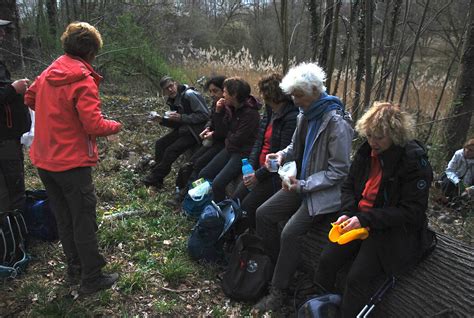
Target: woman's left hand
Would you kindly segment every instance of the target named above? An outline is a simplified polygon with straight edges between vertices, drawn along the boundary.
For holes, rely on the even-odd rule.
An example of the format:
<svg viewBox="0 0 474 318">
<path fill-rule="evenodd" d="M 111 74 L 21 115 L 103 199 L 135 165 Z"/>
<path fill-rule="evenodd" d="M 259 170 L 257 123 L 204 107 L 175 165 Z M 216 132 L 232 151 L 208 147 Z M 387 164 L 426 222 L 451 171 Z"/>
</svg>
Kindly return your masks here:
<svg viewBox="0 0 474 318">
<path fill-rule="evenodd" d="M 344 221 L 341 225 L 342 233 L 348 232 L 348 231 L 356 229 L 361 228 L 361 225 L 359 219 L 355 216 L 354 216 Z"/>
</svg>

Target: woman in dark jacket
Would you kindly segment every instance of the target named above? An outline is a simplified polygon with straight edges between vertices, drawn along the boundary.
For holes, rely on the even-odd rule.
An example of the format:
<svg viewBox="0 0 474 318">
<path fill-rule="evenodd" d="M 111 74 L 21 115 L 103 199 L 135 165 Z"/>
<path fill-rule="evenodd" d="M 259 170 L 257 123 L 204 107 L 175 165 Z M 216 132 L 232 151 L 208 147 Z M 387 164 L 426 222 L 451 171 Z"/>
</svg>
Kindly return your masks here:
<svg viewBox="0 0 474 318">
<path fill-rule="evenodd" d="M 355 317 L 378 287 L 373 284 L 385 275 L 397 275 L 420 261 L 427 236 L 427 218 L 425 212 L 427 208 L 430 184 L 432 180 L 432 170 L 423 147 L 412 139 L 414 128 L 413 121 L 409 115 L 400 111 L 400 108 L 387 102 L 375 102 L 373 106 L 357 123 L 356 130 L 367 139 L 355 155 L 349 175 L 342 188 L 341 201 L 341 215 L 335 223 L 343 225 L 342 234 L 357 228 L 365 228 L 370 232 L 367 240 L 354 240 L 346 244 L 328 243 L 321 255 L 319 268 L 315 280 L 328 291 L 334 291 L 336 275 L 343 266 L 353 260 L 344 289 L 341 311 L 343 317 Z"/>
<path fill-rule="evenodd" d="M 226 198 L 225 189 L 228 183 L 238 176 L 241 170 L 241 159 L 248 157 L 255 142 L 257 136 L 260 117 L 258 110 L 261 105 L 254 97 L 250 95 L 251 89 L 249 83 L 238 77 L 232 77 L 224 81 L 223 98 L 218 101 L 216 105 L 216 116 L 215 129 L 221 131 L 228 125 L 223 119 L 226 115 L 226 106 L 231 106 L 232 110 L 232 118 L 227 136 L 225 140 L 225 148 L 218 153 L 200 172 L 198 178 L 202 178 L 213 181 L 212 186 L 214 201 L 219 202 Z"/>
<path fill-rule="evenodd" d="M 282 76 L 276 73 L 264 77 L 259 81 L 258 86 L 261 94 L 264 99 L 266 107 L 266 112 L 260 123 L 260 127 L 257 139 L 250 155 L 249 160 L 255 170 L 254 174 L 244 182 L 240 183 L 232 196 L 241 200 L 242 209 L 247 212 L 249 227 L 255 228 L 255 212 L 258 207 L 281 188 L 281 180 L 277 172 L 270 172 L 265 166 L 266 155 L 284 149 L 291 141 L 296 125 L 296 118 L 299 112 L 295 106 L 290 96 L 284 93 L 279 86 L 281 82 Z M 249 187 L 253 191 L 248 191 Z"/>
</svg>

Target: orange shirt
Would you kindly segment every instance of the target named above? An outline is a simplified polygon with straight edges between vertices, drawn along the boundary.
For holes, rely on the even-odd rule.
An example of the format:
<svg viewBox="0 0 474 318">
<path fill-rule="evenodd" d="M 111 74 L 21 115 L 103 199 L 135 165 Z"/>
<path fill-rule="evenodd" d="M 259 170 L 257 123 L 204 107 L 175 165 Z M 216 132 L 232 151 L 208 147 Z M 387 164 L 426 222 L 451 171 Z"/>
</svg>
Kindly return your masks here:
<svg viewBox="0 0 474 318">
<path fill-rule="evenodd" d="M 375 202 L 376 197 L 379 190 L 382 178 L 382 170 L 379 159 L 376 153 L 373 150 L 371 153 L 371 167 L 369 175 L 369 178 L 366 183 L 364 189 L 362 193 L 362 198 L 359 202 L 358 207 L 360 212 L 366 212 L 372 208 Z"/>
</svg>

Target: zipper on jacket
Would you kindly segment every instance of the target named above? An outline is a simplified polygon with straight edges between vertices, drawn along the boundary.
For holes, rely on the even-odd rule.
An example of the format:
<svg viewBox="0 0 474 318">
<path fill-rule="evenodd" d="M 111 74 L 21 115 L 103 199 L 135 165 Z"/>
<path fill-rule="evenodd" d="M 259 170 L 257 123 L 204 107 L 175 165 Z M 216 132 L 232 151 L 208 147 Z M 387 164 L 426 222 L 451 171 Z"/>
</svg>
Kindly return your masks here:
<svg viewBox="0 0 474 318">
<path fill-rule="evenodd" d="M 93 157 L 93 148 L 90 134 L 88 137 L 88 153 L 89 157 Z"/>
<path fill-rule="evenodd" d="M 6 127 L 8 128 L 12 128 L 13 126 L 12 116 L 11 111 L 10 104 L 6 104 L 5 107 L 6 123 Z"/>
</svg>

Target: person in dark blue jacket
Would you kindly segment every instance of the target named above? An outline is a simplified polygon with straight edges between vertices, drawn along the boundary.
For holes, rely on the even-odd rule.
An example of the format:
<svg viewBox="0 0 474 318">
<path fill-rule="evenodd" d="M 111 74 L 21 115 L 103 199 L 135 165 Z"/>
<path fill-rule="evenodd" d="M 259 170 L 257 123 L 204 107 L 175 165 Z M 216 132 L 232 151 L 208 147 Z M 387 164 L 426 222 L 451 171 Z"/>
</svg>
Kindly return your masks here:
<svg viewBox="0 0 474 318">
<path fill-rule="evenodd" d="M 249 156 L 249 160 L 253 167 L 255 172 L 252 176 L 239 184 L 232 197 L 240 200 L 242 209 L 246 211 L 248 219 L 247 226 L 255 229 L 255 215 L 256 209 L 272 195 L 281 189 L 281 180 L 277 172 L 270 172 L 265 165 L 266 155 L 270 153 L 274 153 L 285 148 L 290 144 L 296 125 L 296 119 L 299 112 L 298 108 L 294 104 L 290 95 L 284 93 L 279 86 L 283 77 L 279 74 L 275 73 L 264 77 L 259 81 L 258 85 L 260 93 L 266 105 L 266 111 L 263 118 L 260 122 L 260 127 L 257 139 Z"/>
<path fill-rule="evenodd" d="M 15 209 L 23 210 L 25 202 L 24 168 L 23 157 L 23 150 L 20 142 L 22 134 L 30 130 L 31 121 L 28 108 L 24 105 L 23 96 L 28 86 L 28 79 L 21 79 L 16 81 L 12 81 L 8 69 L 4 63 L 0 60 L 0 211 L 17 210 Z M 0 20 L 0 44 L 6 35 L 7 27 L 11 26 L 11 21 Z"/>
</svg>

